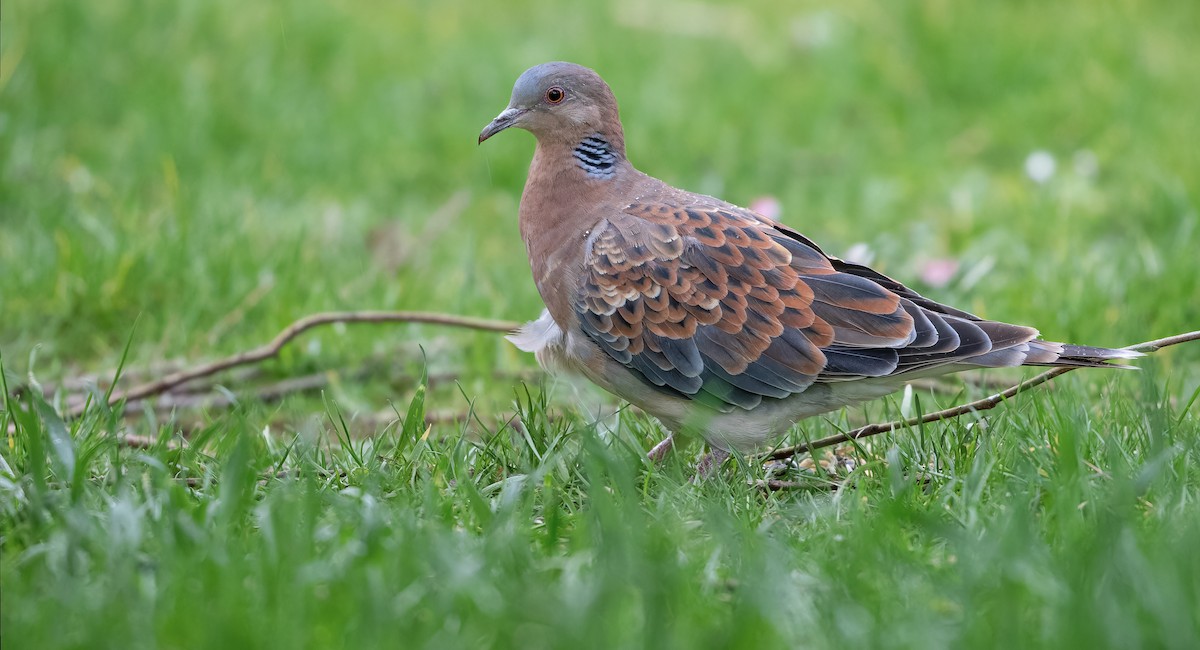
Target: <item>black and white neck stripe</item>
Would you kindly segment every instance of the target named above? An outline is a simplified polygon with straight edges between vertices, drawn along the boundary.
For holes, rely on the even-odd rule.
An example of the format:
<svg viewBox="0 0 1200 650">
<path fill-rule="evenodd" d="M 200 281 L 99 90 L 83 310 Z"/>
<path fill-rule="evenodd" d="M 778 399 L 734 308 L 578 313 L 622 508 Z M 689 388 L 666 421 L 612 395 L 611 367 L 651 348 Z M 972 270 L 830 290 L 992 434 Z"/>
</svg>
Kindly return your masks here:
<svg viewBox="0 0 1200 650">
<path fill-rule="evenodd" d="M 598 134 L 584 138 L 575 148 L 572 153 L 577 160 L 578 166 L 586 172 L 589 177 L 600 179 L 611 178 L 615 173 L 615 168 L 617 157 L 608 141 Z"/>
</svg>

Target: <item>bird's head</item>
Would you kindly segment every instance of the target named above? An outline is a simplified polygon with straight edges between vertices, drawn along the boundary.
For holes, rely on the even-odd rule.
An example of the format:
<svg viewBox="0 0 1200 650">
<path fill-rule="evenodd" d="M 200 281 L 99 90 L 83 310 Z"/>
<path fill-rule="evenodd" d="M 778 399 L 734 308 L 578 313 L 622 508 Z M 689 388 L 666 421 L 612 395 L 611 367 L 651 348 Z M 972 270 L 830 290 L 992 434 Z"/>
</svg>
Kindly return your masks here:
<svg viewBox="0 0 1200 650">
<path fill-rule="evenodd" d="M 611 143 L 624 142 L 616 100 L 608 85 L 591 69 L 573 63 L 550 62 L 527 69 L 515 82 L 510 101 L 507 107 L 483 129 L 479 136 L 479 143 L 510 127 L 522 128 L 532 133 L 540 142 L 561 141 L 574 145 L 582 138 L 597 133 L 604 135 Z"/>
</svg>

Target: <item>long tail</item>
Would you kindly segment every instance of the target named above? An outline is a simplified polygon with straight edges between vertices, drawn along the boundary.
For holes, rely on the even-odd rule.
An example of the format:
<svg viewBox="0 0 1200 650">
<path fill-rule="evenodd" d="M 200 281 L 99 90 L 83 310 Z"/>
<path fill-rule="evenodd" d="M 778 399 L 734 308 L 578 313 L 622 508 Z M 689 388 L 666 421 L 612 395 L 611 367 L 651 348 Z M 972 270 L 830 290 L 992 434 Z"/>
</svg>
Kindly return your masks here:
<svg viewBox="0 0 1200 650">
<path fill-rule="evenodd" d="M 1134 366 L 1113 362 L 1143 357 L 1142 353 L 1131 350 L 1075 345 L 1041 340 L 1036 338 L 1037 333 L 1034 329 L 987 321 L 976 323 L 986 330 L 994 343 L 992 349 L 986 353 L 958 361 L 955 365 L 957 369 L 976 368 L 995 368 L 1020 366 L 1083 367 L 1125 369 L 1138 369 Z"/>
</svg>

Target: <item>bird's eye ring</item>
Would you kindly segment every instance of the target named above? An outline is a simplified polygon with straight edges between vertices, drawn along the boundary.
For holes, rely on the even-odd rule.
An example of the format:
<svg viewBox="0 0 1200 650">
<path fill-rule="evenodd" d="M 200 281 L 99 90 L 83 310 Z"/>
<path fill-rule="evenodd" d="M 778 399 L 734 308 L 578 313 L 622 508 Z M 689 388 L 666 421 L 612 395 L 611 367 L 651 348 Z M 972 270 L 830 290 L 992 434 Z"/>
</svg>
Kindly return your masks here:
<svg viewBox="0 0 1200 650">
<path fill-rule="evenodd" d="M 547 89 L 545 96 L 548 103 L 555 104 L 561 103 L 565 97 L 565 91 L 559 86 L 553 86 Z"/>
</svg>

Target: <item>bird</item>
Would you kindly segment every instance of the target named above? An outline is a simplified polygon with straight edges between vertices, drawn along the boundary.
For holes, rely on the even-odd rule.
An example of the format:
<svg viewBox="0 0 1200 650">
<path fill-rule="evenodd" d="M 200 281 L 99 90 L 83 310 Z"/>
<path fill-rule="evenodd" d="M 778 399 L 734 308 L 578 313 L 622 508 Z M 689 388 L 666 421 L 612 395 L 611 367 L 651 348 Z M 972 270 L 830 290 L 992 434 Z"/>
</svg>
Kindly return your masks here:
<svg viewBox="0 0 1200 650">
<path fill-rule="evenodd" d="M 676 188 L 635 168 L 628 158 L 618 103 L 608 84 L 592 69 L 569 62 L 549 62 L 529 68 L 516 79 L 508 105 L 479 133 L 478 144 L 513 127 L 533 134 L 536 144 L 519 207 L 519 227 L 544 311 L 508 337 L 521 350 L 532 353 L 546 371 L 575 373 L 658 419 L 668 433 L 647 455 L 659 462 L 674 449 L 676 435 L 702 437 L 709 447 L 696 466 L 696 477 L 706 478 L 734 452 L 751 453 L 776 440 L 802 419 L 888 395 L 913 379 L 981 368 L 1028 366 L 1131 368 L 1115 362 L 1141 356 L 1134 351 L 1044 341 L 1035 328 L 985 319 L 925 297 L 900 282 L 866 266 L 827 254 L 813 241 L 783 223 L 717 198 Z"/>
</svg>

